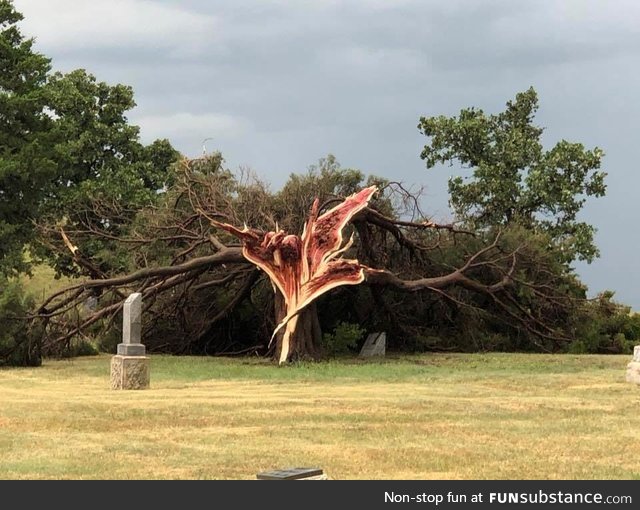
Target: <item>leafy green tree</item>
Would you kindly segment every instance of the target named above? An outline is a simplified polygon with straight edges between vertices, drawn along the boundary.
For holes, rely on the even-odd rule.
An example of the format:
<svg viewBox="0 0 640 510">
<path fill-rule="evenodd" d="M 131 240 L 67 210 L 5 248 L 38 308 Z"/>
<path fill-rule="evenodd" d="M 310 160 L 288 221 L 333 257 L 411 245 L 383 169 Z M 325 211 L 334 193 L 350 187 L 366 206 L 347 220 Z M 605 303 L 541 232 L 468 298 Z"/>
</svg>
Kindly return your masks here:
<svg viewBox="0 0 640 510">
<path fill-rule="evenodd" d="M 24 38 L 17 25 L 24 17 L 14 9 L 11 1 L 0 0 L 0 274 L 10 274 L 25 268 L 23 257 L 23 247 L 33 233 L 32 220 L 37 212 L 42 189 L 54 173 L 52 165 L 42 157 L 39 135 L 48 129 L 52 120 L 45 113 L 44 87 L 50 67 L 50 60 L 33 50 L 33 39 Z"/>
<path fill-rule="evenodd" d="M 90 271 L 95 278 L 101 273 L 125 269 L 120 252 L 113 249 L 113 241 L 126 234 L 137 212 L 154 204 L 165 187 L 171 184 L 174 175 L 171 168 L 178 155 L 167 140 L 158 140 L 146 147 L 139 140 L 139 128 L 128 123 L 126 112 L 135 106 L 132 88 L 122 85 L 113 86 L 97 81 L 95 77 L 83 70 L 77 70 L 65 75 L 57 73 L 50 78 L 45 91 L 49 113 L 54 119 L 49 129 L 41 135 L 43 149 L 56 169 L 56 177 L 47 195 L 41 201 L 41 233 L 50 241 L 37 253 L 48 255 L 58 270 L 67 274 L 78 273 L 78 258 L 94 257 L 99 269 L 95 267 Z M 79 251 L 74 262 L 68 249 L 51 250 L 51 244 L 61 246 L 60 230 L 61 226 Z"/>
<path fill-rule="evenodd" d="M 139 128 L 129 124 L 126 113 L 135 106 L 132 88 L 122 85 L 110 86 L 83 70 L 50 74 L 50 60 L 33 51 L 33 39 L 24 39 L 17 25 L 24 17 L 14 9 L 11 0 L 0 0 L 0 274 L 10 275 L 29 269 L 23 255 L 28 244 L 32 255 L 48 258 L 58 271 L 66 274 L 89 273 L 93 278 L 101 277 L 113 270 L 124 270 L 122 250 L 113 250 L 113 241 L 124 234 L 139 209 L 152 205 L 158 198 L 159 192 L 171 183 L 174 174 L 171 169 L 178 156 L 167 140 L 159 140 L 146 147 L 139 140 Z M 96 258 L 91 265 L 84 263 L 88 256 Z M 67 244 L 62 241 L 67 234 L 71 239 Z M 95 236 L 87 241 L 87 234 Z"/>
<path fill-rule="evenodd" d="M 530 88 L 506 104 L 506 110 L 498 114 L 487 115 L 481 109 L 471 108 L 463 109 L 457 117 L 422 117 L 417 128 L 430 139 L 420 155 L 429 169 L 439 164 L 457 162 L 473 171 L 470 177 L 455 177 L 449 180 L 450 203 L 457 214 L 477 227 L 499 226 L 515 223 L 550 235 L 560 254 L 561 259 L 568 262 L 578 259 L 590 262 L 599 254 L 594 242 L 594 227 L 578 220 L 577 216 L 588 196 L 603 196 L 605 192 L 605 173 L 599 170 L 603 153 L 598 147 L 588 151 L 582 144 L 562 140 L 549 150 L 544 150 L 541 141 L 543 129 L 533 124 L 538 105 L 538 98 L 534 89 Z"/>
</svg>

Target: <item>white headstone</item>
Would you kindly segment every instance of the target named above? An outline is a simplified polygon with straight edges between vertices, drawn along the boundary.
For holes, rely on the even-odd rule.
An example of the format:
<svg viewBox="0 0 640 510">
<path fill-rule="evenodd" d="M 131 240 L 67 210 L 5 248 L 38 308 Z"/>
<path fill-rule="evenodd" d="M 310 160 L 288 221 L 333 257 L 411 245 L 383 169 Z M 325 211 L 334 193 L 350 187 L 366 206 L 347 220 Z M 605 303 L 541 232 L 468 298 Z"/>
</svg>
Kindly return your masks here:
<svg viewBox="0 0 640 510">
<path fill-rule="evenodd" d="M 360 352 L 360 357 L 385 356 L 386 350 L 386 332 L 380 332 L 378 333 L 373 333 L 368 336 Z"/>
<path fill-rule="evenodd" d="M 640 345 L 636 345 L 634 348 L 633 360 L 627 364 L 626 379 L 627 381 L 640 385 Z"/>
</svg>

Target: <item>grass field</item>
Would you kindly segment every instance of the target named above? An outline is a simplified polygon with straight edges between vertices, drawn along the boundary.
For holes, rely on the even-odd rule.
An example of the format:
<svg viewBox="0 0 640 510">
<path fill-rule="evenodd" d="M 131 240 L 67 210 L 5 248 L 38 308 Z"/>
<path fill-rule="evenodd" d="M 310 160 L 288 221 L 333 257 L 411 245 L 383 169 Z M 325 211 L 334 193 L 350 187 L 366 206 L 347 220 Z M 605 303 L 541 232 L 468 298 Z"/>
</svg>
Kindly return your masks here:
<svg viewBox="0 0 640 510">
<path fill-rule="evenodd" d="M 510 354 L 455 355 L 404 356 L 379 362 L 340 361 L 278 368 L 258 359 L 152 357 L 151 390 L 117 392 L 109 389 L 109 356 L 47 362 L 39 369 L 0 369 L 0 479 L 253 479 L 258 471 L 293 466 L 320 466 L 333 479 L 640 479 L 640 388 L 623 380 L 628 356 L 561 356 Z"/>
</svg>

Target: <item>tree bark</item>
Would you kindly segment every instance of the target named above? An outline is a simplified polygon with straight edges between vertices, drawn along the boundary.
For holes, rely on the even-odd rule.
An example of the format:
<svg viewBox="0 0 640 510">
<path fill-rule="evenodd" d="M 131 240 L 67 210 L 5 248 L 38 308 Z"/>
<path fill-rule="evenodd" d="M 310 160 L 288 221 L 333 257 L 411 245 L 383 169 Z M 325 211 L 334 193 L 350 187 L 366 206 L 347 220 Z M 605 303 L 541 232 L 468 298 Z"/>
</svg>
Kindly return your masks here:
<svg viewBox="0 0 640 510">
<path fill-rule="evenodd" d="M 305 359 L 318 359 L 321 353 L 320 343 L 321 339 L 321 330 L 317 310 L 316 303 L 312 302 L 295 317 L 289 321 L 288 327 L 284 328 L 276 335 L 274 356 L 280 363 Z M 276 324 L 280 323 L 286 315 L 286 308 L 284 298 L 280 292 L 276 292 L 274 305 L 275 311 Z"/>
</svg>

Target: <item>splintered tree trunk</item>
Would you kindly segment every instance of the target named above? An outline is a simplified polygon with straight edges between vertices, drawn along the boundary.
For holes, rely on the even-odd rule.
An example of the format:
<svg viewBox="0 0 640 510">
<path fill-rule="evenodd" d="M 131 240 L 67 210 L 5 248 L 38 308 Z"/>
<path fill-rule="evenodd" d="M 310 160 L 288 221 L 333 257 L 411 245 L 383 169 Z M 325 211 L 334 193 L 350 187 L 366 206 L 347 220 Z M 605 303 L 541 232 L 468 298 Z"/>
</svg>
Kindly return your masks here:
<svg viewBox="0 0 640 510">
<path fill-rule="evenodd" d="M 301 236 L 288 234 L 278 228 L 271 232 L 261 232 L 246 226 L 242 230 L 232 225 L 210 219 L 212 224 L 229 232 L 242 240 L 244 257 L 267 273 L 273 285 L 281 295 L 277 295 L 275 304 L 276 326 L 274 333 L 276 344 L 275 351 L 279 364 L 299 358 L 313 358 L 317 356 L 320 339 L 320 329 L 316 309 L 312 301 L 337 286 L 361 284 L 365 279 L 365 269 L 356 259 L 346 259 L 341 256 L 353 245 L 353 237 L 344 245 L 342 230 L 356 213 L 366 208 L 369 201 L 377 190 L 377 186 L 370 186 L 348 197 L 341 203 L 320 215 L 320 200 L 315 199 Z"/>
<path fill-rule="evenodd" d="M 276 336 L 275 357 L 280 363 L 302 359 L 317 359 L 320 352 L 321 331 L 315 302 L 311 303 L 296 316 L 290 320 L 286 327 L 281 330 Z M 275 302 L 275 314 L 277 324 L 287 316 L 284 299 L 280 293 L 276 291 Z"/>
</svg>

